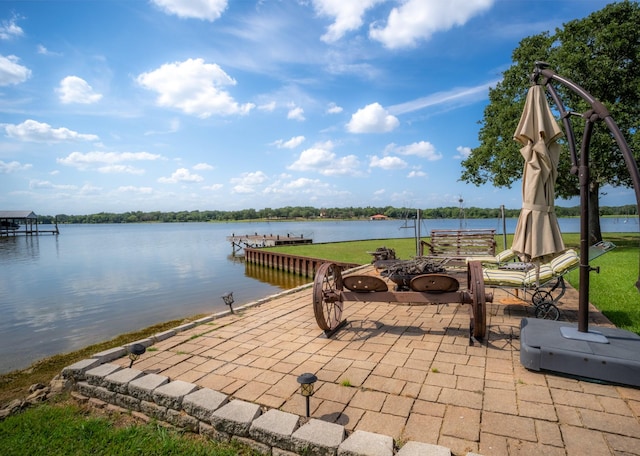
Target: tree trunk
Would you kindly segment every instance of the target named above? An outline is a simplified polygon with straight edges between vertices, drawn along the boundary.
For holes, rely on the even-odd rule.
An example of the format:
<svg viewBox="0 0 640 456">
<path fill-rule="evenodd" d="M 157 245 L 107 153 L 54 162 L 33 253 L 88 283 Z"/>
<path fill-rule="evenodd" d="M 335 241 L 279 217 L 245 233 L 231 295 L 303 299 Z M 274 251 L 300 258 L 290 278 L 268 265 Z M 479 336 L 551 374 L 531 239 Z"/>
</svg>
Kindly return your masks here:
<svg viewBox="0 0 640 456">
<path fill-rule="evenodd" d="M 589 196 L 588 200 L 589 218 L 589 239 L 591 244 L 602 241 L 602 236 L 600 223 L 599 204 L 599 183 L 592 182 L 589 186 Z"/>
</svg>

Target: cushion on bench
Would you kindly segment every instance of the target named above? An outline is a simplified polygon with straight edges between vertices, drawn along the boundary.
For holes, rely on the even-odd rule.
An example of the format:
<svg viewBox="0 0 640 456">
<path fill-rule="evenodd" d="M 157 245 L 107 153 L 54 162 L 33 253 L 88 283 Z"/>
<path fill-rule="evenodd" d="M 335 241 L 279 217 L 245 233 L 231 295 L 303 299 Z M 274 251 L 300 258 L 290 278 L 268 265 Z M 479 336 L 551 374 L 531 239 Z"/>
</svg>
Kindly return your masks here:
<svg viewBox="0 0 640 456">
<path fill-rule="evenodd" d="M 522 271 L 483 268 L 483 276 L 485 285 L 509 286 L 518 287 L 522 287 L 526 273 Z"/>
<path fill-rule="evenodd" d="M 579 264 L 579 257 L 577 253 L 574 249 L 570 249 L 565 252 L 559 256 L 551 260 L 550 264 L 553 271 L 554 275 L 562 275 Z"/>
<path fill-rule="evenodd" d="M 538 284 L 543 284 L 552 279 L 554 276 L 552 268 L 547 264 L 543 264 L 538 268 L 534 268 L 526 272 L 523 283 L 527 287 Z"/>
<path fill-rule="evenodd" d="M 492 264 L 499 264 L 511 261 L 518 255 L 511 249 L 507 249 L 502 251 L 494 256 L 487 255 L 467 257 L 466 260 L 467 265 L 471 261 L 480 261 L 481 263 Z"/>
</svg>

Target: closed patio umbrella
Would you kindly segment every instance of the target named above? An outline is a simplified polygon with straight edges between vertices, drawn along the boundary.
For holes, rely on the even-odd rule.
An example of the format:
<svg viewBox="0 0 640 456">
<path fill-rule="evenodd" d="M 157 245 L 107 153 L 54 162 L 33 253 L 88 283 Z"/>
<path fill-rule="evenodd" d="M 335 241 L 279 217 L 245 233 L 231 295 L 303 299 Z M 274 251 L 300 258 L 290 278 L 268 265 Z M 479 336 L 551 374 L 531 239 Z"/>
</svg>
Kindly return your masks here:
<svg viewBox="0 0 640 456">
<path fill-rule="evenodd" d="M 524 146 L 519 150 L 524 159 L 522 194 L 523 204 L 514 235 L 512 249 L 519 254 L 522 260 L 529 261 L 551 255 L 565 249 L 554 208 L 555 193 L 554 189 L 557 176 L 557 167 L 561 148 L 556 141 L 563 134 L 552 114 L 547 101 L 544 87 L 534 84 L 528 92 L 524 109 L 518 126 L 513 138 Z"/>
</svg>

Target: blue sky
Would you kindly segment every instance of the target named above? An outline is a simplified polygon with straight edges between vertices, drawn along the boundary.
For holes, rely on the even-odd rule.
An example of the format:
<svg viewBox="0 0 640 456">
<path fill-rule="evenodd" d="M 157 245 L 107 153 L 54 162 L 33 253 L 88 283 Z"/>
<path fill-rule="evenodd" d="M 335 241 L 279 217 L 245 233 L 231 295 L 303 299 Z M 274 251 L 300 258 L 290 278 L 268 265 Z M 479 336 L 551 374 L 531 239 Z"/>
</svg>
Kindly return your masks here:
<svg viewBox="0 0 640 456">
<path fill-rule="evenodd" d="M 521 204 L 520 183 L 505 189 L 459 183 L 461 159 L 478 145 L 479 123 L 488 100 L 488 90 L 511 64 L 511 53 L 522 38 L 558 27 L 604 7 L 609 2 L 593 0 L 260 0 L 87 0 L 51 1 L 1 1 L 0 6 L 0 209 L 22 209 L 50 215 L 132 211 L 227 210 L 291 206 L 335 207 L 388 205 L 426 208 L 455 205 L 462 196 L 465 206 L 518 208 Z M 608 188 L 601 205 L 633 204 L 634 198 L 631 190 Z M 577 205 L 578 201 L 557 200 L 557 205 Z"/>
</svg>

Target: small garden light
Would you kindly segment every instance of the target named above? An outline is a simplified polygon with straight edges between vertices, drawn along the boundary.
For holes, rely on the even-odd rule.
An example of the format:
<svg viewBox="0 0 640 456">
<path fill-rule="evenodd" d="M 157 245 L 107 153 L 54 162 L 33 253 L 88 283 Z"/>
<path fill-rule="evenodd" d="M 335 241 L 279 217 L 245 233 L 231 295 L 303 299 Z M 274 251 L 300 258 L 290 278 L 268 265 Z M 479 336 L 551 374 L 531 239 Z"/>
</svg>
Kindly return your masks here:
<svg viewBox="0 0 640 456">
<path fill-rule="evenodd" d="M 129 367 L 130 368 L 131 368 L 133 364 L 140 356 L 146 352 L 146 348 L 144 345 L 136 343 L 128 347 L 127 346 L 128 355 L 131 361 Z"/>
<path fill-rule="evenodd" d="M 302 396 L 306 398 L 306 416 L 309 417 L 310 415 L 310 398 L 314 392 L 314 384 L 317 380 L 316 376 L 310 373 L 303 373 L 297 378 L 297 382 L 301 385 L 300 391 Z"/>
<path fill-rule="evenodd" d="M 233 313 L 232 303 L 233 304 L 234 303 L 233 292 L 229 292 L 221 296 L 225 304 L 229 306 L 231 313 Z"/>
</svg>

